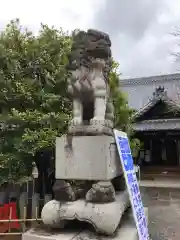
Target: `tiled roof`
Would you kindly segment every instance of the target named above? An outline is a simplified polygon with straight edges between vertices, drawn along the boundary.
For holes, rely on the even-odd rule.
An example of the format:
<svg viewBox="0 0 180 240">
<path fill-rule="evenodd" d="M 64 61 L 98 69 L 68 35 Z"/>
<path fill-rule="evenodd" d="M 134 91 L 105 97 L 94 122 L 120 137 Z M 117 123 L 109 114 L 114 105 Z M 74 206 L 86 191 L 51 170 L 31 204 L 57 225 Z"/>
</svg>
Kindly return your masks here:
<svg viewBox="0 0 180 240">
<path fill-rule="evenodd" d="M 146 120 L 136 123 L 135 122 L 132 126 L 135 131 L 148 131 L 165 130 L 175 130 L 180 129 L 180 119 L 156 119 L 154 120 Z"/>
<path fill-rule="evenodd" d="M 167 96 L 167 92 L 163 90 L 165 89 L 161 87 L 158 87 L 153 94 L 153 96 L 149 102 L 142 108 L 139 111 L 135 113 L 134 117 L 136 118 L 141 116 L 151 108 L 158 102 L 161 100 L 162 101 L 168 105 L 174 108 L 175 109 L 180 110 L 180 104 L 176 101 L 173 100 Z"/>
<path fill-rule="evenodd" d="M 147 84 L 155 82 L 155 83 L 159 83 L 159 84 L 163 82 L 176 80 L 180 80 L 180 73 L 174 73 L 176 74 L 161 75 L 146 77 L 135 78 L 123 79 L 120 80 L 120 85 L 124 86 L 129 85 L 134 85 Z"/>
</svg>

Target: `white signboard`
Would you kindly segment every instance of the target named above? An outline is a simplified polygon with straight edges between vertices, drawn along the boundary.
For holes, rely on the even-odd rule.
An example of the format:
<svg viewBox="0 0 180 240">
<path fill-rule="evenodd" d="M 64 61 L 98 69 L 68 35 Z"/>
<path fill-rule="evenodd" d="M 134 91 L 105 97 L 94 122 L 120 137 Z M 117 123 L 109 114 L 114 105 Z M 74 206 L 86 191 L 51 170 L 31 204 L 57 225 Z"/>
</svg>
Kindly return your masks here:
<svg viewBox="0 0 180 240">
<path fill-rule="evenodd" d="M 141 196 L 137 179 L 136 174 L 134 170 L 134 167 L 133 160 L 131 152 L 127 135 L 125 132 L 114 130 L 114 133 L 120 159 L 122 166 L 126 183 L 129 195 L 132 208 L 133 214 L 138 232 L 139 238 L 139 240 L 149 240 L 149 236 L 147 222 L 146 217 L 144 212 L 144 208 L 142 202 Z"/>
</svg>

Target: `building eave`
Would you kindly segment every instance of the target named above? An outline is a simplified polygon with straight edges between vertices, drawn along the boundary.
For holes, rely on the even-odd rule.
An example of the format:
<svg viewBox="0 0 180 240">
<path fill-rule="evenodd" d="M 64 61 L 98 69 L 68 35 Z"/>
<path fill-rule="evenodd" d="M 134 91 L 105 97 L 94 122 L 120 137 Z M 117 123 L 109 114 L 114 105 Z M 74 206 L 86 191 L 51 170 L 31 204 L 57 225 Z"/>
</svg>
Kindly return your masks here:
<svg viewBox="0 0 180 240">
<path fill-rule="evenodd" d="M 157 100 L 151 100 L 150 102 L 137 112 L 135 113 L 133 117 L 135 118 L 133 119 L 135 119 L 143 115 L 144 113 L 149 111 L 151 107 L 152 108 L 158 101 L 162 101 L 168 105 L 173 107 L 175 109 L 180 110 L 180 104 L 173 100 L 167 97 L 166 98 L 162 99 L 164 98 Z"/>
<path fill-rule="evenodd" d="M 122 79 L 120 80 L 120 84 L 121 86 L 136 85 L 141 85 L 155 83 L 160 84 L 164 82 L 171 81 L 180 80 L 180 73 L 177 73 L 173 74 L 161 75 L 146 77 L 134 78 Z"/>
<path fill-rule="evenodd" d="M 152 97 L 148 103 L 142 108 L 137 112 L 133 115 L 134 119 L 135 120 L 141 116 L 142 116 L 147 112 L 160 101 L 164 102 L 165 103 L 169 106 L 170 106 L 175 110 L 180 111 L 180 104 L 176 101 L 173 100 L 167 96 L 167 92 L 163 89 L 165 88 L 160 86 L 157 88 L 156 88 L 155 92 L 154 92 Z"/>
<path fill-rule="evenodd" d="M 136 123 L 135 122 L 132 126 L 134 131 L 138 132 L 143 131 L 148 131 L 171 130 L 180 130 L 180 119 L 176 119 L 178 118 L 174 119 L 164 119 L 150 120 L 146 120 Z"/>
</svg>

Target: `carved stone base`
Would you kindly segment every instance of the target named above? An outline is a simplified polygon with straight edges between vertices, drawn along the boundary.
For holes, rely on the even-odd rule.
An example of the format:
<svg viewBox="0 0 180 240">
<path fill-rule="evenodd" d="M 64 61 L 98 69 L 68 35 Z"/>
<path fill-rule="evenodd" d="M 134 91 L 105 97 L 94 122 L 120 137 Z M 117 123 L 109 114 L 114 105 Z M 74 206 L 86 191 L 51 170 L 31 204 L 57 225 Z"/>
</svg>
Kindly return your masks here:
<svg viewBox="0 0 180 240">
<path fill-rule="evenodd" d="M 131 211 L 128 211 L 122 219 L 122 223 L 118 229 L 117 230 L 115 235 L 111 236 L 100 236 L 93 232 L 87 229 L 83 230 L 78 228 L 79 229 L 71 229 L 71 231 L 68 229 L 61 230 L 57 232 L 58 231 L 48 231 L 44 229 L 43 230 L 39 229 L 32 229 L 28 231 L 22 235 L 22 240 L 73 240 L 81 240 L 79 239 L 91 240 L 138 240 L 137 230 L 132 216 Z"/>
<path fill-rule="evenodd" d="M 58 223 L 61 220 L 72 220 L 76 219 L 80 221 L 89 222 L 95 228 L 96 232 L 101 233 L 108 235 L 112 235 L 116 230 L 121 220 L 123 214 L 129 205 L 129 197 L 127 191 L 123 191 L 116 194 L 116 199 L 114 202 L 101 204 L 88 203 L 84 200 L 79 200 L 72 202 L 67 202 L 61 203 L 55 200 L 48 202 L 43 208 L 41 216 L 44 224 L 53 227 L 54 223 Z"/>
</svg>

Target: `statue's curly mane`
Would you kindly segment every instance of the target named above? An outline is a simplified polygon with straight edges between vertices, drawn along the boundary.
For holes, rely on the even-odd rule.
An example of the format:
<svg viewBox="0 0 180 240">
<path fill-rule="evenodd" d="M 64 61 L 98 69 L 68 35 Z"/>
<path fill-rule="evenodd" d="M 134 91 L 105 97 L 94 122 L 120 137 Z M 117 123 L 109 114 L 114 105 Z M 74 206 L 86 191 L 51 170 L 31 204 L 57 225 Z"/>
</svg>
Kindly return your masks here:
<svg viewBox="0 0 180 240">
<path fill-rule="evenodd" d="M 92 66 L 94 60 L 96 59 L 100 59 L 104 60 L 105 64 L 103 71 L 104 76 L 106 81 L 107 81 L 109 72 L 110 72 L 112 60 L 111 62 L 111 43 L 110 39 L 108 35 L 99 31 L 93 30 L 91 29 L 86 32 L 84 31 L 79 31 L 75 30 L 72 36 L 73 40 L 73 42 L 71 52 L 69 55 L 69 62 L 67 66 L 67 68 L 70 72 L 75 71 L 81 67 L 86 67 L 84 68 L 90 69 Z"/>
</svg>

